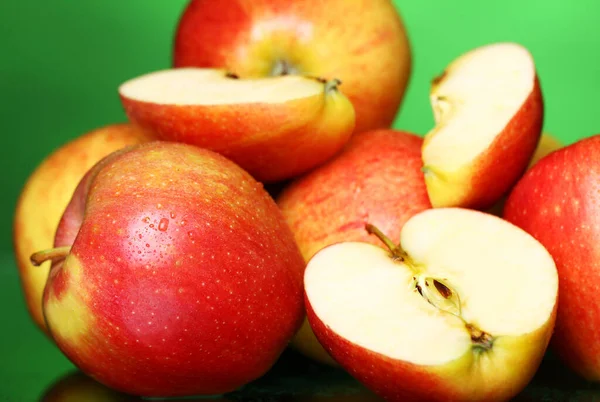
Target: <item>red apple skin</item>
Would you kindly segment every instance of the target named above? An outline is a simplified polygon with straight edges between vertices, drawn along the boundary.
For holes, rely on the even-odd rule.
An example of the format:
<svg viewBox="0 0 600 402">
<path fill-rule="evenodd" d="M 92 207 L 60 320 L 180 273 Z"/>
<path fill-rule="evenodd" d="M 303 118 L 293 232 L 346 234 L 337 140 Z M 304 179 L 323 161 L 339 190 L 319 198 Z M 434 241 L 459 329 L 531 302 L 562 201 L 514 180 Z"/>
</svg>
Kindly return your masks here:
<svg viewBox="0 0 600 402">
<path fill-rule="evenodd" d="M 294 234 L 303 256 L 307 261 L 318 251 L 326 246 L 343 241 L 362 241 L 383 246 L 376 236 L 371 235 L 364 229 L 367 222 L 375 225 L 394 241 L 398 242 L 402 227 L 407 220 L 418 212 L 431 208 L 422 174 L 421 147 L 423 138 L 409 132 L 390 130 L 375 130 L 353 137 L 343 152 L 322 166 L 291 182 L 277 198 L 277 203 Z"/>
<path fill-rule="evenodd" d="M 263 375 L 275 362 L 301 324 L 304 316 L 302 275 L 304 262 L 291 233 L 272 198 L 249 174 L 227 159 L 215 153 L 185 144 L 152 142 L 110 156 L 98 163 L 80 184 L 61 221 L 56 238 L 56 246 L 72 244 L 71 252 L 64 261 L 53 265 L 44 294 L 44 312 L 49 330 L 62 352 L 81 370 L 106 386 L 125 393 L 144 396 L 183 396 L 195 394 L 217 394 L 231 391 Z"/>
<path fill-rule="evenodd" d="M 463 194 L 455 195 L 449 198 L 454 199 L 452 205 L 440 204 L 436 201 L 432 202 L 435 207 L 442 206 L 454 206 L 482 210 L 490 208 L 510 191 L 526 170 L 541 137 L 544 118 L 544 105 L 543 96 L 538 78 L 536 76 L 534 85 L 530 94 L 519 110 L 486 150 L 475 159 L 466 169 L 473 172 L 470 184 Z M 448 198 L 445 194 L 441 199 Z M 423 146 L 427 145 L 426 138 Z"/>
<path fill-rule="evenodd" d="M 322 166 L 291 182 L 277 198 L 277 202 L 295 237 L 304 258 L 307 262 L 315 253 L 327 246 L 341 241 L 361 241 L 383 246 L 376 236 L 370 235 L 365 229 L 366 223 L 371 223 L 387 234 L 395 242 L 399 241 L 401 229 L 406 221 L 418 212 L 431 208 L 422 172 L 421 148 L 423 139 L 412 133 L 396 130 L 373 130 L 352 138 L 343 152 Z M 306 320 L 302 328 L 293 341 L 293 345 L 301 352 L 317 361 L 336 365 L 316 340 Z"/>
<path fill-rule="evenodd" d="M 158 104 L 131 99 L 121 95 L 121 102 L 130 121 L 139 126 L 159 140 L 181 142 L 212 150 L 226 156 L 262 182 L 276 182 L 297 176 L 325 162 L 339 152 L 352 136 L 355 125 L 355 116 L 352 104 L 336 87 L 316 95 L 278 104 L 196 105 Z"/>
<path fill-rule="evenodd" d="M 528 232 L 544 245 L 555 260 L 559 276 L 559 288 L 560 300 L 558 304 L 557 320 L 551 346 L 568 366 L 588 380 L 600 381 L 600 339 L 597 335 L 597 329 L 600 324 L 597 313 L 600 309 L 600 300 L 597 295 L 597 284 L 600 279 L 600 135 L 594 135 L 557 150 L 538 161 L 523 177 L 512 190 L 506 202 L 503 217 Z"/>
<path fill-rule="evenodd" d="M 44 333 L 48 334 L 42 311 L 42 296 L 50 268 L 50 262 L 38 267 L 32 265 L 29 258 L 33 252 L 52 247 L 57 227 L 62 215 L 70 200 L 80 180 L 92 166 L 108 154 L 124 147 L 150 141 L 148 134 L 127 123 L 116 123 L 100 127 L 78 136 L 49 154 L 35 169 L 24 184 L 18 199 L 13 218 L 13 248 L 23 291 L 28 310 L 34 322 Z M 41 203 L 44 207 L 40 208 Z"/>
<path fill-rule="evenodd" d="M 191 0 L 183 12 L 177 27 L 174 43 L 173 66 L 178 67 L 196 66 L 225 68 L 243 77 L 271 75 L 278 60 L 283 60 L 298 73 L 330 79 L 339 78 L 343 83 L 342 92 L 351 100 L 356 111 L 356 132 L 390 127 L 400 106 L 410 77 L 412 64 L 410 44 L 403 21 L 391 0 L 330 0 L 324 3 L 319 0 L 229 0 L 222 4 L 209 0 Z"/>
</svg>

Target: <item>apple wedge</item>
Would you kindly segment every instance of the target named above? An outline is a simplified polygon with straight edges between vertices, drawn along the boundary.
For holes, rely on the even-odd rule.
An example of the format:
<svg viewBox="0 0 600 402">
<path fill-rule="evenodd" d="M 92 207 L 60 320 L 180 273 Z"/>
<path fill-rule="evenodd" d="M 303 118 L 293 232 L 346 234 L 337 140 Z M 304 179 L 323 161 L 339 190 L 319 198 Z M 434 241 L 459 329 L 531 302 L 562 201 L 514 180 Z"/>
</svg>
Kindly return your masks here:
<svg viewBox="0 0 600 402">
<path fill-rule="evenodd" d="M 354 377 L 383 398 L 392 401 L 505 401 L 518 393 L 529 383 L 542 360 L 554 327 L 558 294 L 558 278 L 553 259 L 540 243 L 524 231 L 498 217 L 478 211 L 459 208 L 436 208 L 417 213 L 404 224 L 398 247 L 374 226 L 367 225 L 366 229 L 384 241 L 390 250 L 363 242 L 342 242 L 324 248 L 310 260 L 305 271 L 305 298 L 309 322 L 317 338 L 332 357 Z"/>
<path fill-rule="evenodd" d="M 153 72 L 125 82 L 119 88 L 120 97 L 127 116 L 134 123 L 155 134 L 157 139 L 187 143 L 215 151 L 231 159 L 260 181 L 274 182 L 292 178 L 326 161 L 340 150 L 351 137 L 355 123 L 354 109 L 350 101 L 338 90 L 339 80 L 324 81 L 318 78 L 292 75 L 251 79 L 242 79 L 221 69 L 181 68 Z"/>
<path fill-rule="evenodd" d="M 524 172 L 533 155 L 541 135 L 544 112 L 543 99 L 534 61 L 527 49 L 520 45 L 512 43 L 496 43 L 469 51 L 452 62 L 441 75 L 433 80 L 430 96 L 436 126 L 426 134 L 422 150 L 425 178 L 429 197 L 434 207 L 462 207 L 486 210 L 506 194 Z"/>
</svg>

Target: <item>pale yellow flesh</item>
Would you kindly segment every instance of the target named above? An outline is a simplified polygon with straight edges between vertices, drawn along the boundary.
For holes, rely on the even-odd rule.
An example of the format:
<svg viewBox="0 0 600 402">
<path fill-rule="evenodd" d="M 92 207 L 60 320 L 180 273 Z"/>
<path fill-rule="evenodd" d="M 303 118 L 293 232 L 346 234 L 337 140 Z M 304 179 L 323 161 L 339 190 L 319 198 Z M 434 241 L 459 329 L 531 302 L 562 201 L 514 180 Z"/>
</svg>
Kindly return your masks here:
<svg viewBox="0 0 600 402">
<path fill-rule="evenodd" d="M 151 73 L 130 80 L 121 85 L 119 89 L 121 95 L 129 99 L 159 104 L 196 105 L 215 105 L 261 103 L 282 103 L 297 99 L 310 97 L 324 92 L 324 84 L 315 79 L 294 75 L 248 79 L 236 79 L 228 77 L 225 71 L 216 69 L 188 68 L 163 70 Z"/>
<path fill-rule="evenodd" d="M 358 345 L 393 358 L 423 365 L 436 365 L 455 360 L 474 348 L 464 321 L 431 305 L 412 286 L 413 275 L 426 275 L 446 280 L 458 293 L 461 299 L 462 317 L 494 337 L 511 336 L 530 333 L 543 326 L 550 319 L 557 298 L 558 280 L 554 262 L 546 250 L 530 235 L 497 217 L 466 209 L 439 208 L 426 211 L 415 216 L 404 225 L 401 237 L 402 247 L 419 267 L 415 270 L 403 263 L 391 261 L 387 250 L 364 243 L 351 242 L 339 243 L 323 249 L 309 261 L 305 274 L 305 287 L 308 299 L 316 315 L 337 334 Z"/>
<path fill-rule="evenodd" d="M 438 85 L 433 87 L 430 97 L 436 124 L 435 128 L 427 134 L 427 140 L 423 150 L 423 159 L 425 166 L 444 172 L 453 172 L 468 164 L 488 148 L 496 137 L 519 110 L 533 89 L 535 80 L 535 64 L 530 54 L 525 48 L 508 42 L 481 47 L 463 55 L 450 64 Z"/>
</svg>

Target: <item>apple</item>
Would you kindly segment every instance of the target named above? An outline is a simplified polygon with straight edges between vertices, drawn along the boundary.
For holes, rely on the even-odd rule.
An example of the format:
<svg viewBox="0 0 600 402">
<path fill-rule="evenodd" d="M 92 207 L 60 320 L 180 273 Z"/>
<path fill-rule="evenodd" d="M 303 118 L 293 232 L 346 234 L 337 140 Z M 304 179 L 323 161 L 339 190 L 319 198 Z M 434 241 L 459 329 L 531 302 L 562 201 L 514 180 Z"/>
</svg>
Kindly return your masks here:
<svg viewBox="0 0 600 402">
<path fill-rule="evenodd" d="M 38 327 L 47 333 L 46 327 L 42 311 L 42 296 L 50 268 L 49 262 L 40 267 L 32 267 L 29 258 L 33 252 L 52 247 L 57 226 L 66 207 L 78 183 L 87 171 L 97 162 L 105 156 L 121 148 L 147 141 L 146 134 L 129 124 L 119 123 L 104 126 L 78 136 L 52 152 L 39 164 L 27 179 L 18 198 L 13 218 L 13 248 L 20 275 L 22 289 L 29 313 Z"/>
<path fill-rule="evenodd" d="M 374 226 L 367 224 L 365 229 L 383 240 L 389 249 L 364 242 L 342 242 L 323 248 L 308 262 L 305 272 L 305 301 L 309 322 L 317 338 L 337 362 L 360 382 L 387 401 L 506 401 L 521 392 L 533 377 L 543 358 L 554 327 L 558 293 L 558 277 L 552 257 L 540 243 L 524 231 L 498 217 L 475 210 L 459 208 L 434 208 L 417 213 L 405 223 L 397 246 Z"/>
<path fill-rule="evenodd" d="M 278 207 L 262 186 L 240 167 L 219 154 L 186 144 L 156 141 L 112 153 L 93 167 L 78 185 L 57 229 L 54 248 L 35 253 L 30 259 L 37 264 L 50 259 L 53 263 L 43 297 L 43 310 L 50 333 L 61 351 L 83 372 L 112 389 L 133 395 L 162 397 L 213 394 L 231 391 L 263 375 L 276 361 L 302 323 L 305 312 L 303 302 L 303 279 L 304 261 Z"/>
<path fill-rule="evenodd" d="M 471 50 L 452 61 L 442 74 L 433 80 L 430 97 L 436 123 L 434 128 L 426 134 L 422 151 L 425 179 L 429 196 L 434 207 L 463 207 L 483 210 L 489 208 L 507 192 L 522 175 L 533 155 L 541 135 L 544 113 L 543 98 L 533 58 L 527 49 L 516 43 L 495 43 Z"/>
<path fill-rule="evenodd" d="M 184 68 L 157 71 L 140 76 L 123 83 L 119 90 L 124 109 L 130 121 L 155 134 L 157 139 L 187 143 L 218 152 L 235 162 L 261 182 L 272 182 L 291 178 L 319 165 L 333 156 L 346 144 L 353 132 L 355 119 L 353 106 L 337 88 L 339 80 L 325 81 L 317 78 L 297 76 L 284 76 L 253 79 L 240 79 L 223 70 L 196 68 Z"/>
<path fill-rule="evenodd" d="M 183 11 L 174 37 L 173 66 L 178 67 L 201 67 L 224 68 L 242 77 L 260 77 L 293 74 L 323 77 L 328 80 L 339 79 L 343 82 L 342 92 L 350 99 L 356 111 L 356 132 L 390 127 L 400 107 L 410 78 L 412 61 L 410 43 L 401 16 L 390 0 L 330 0 L 324 3 L 320 0 L 291 1 L 279 0 L 250 1 L 246 0 L 229 0 L 225 2 L 206 0 L 191 0 Z"/>
<path fill-rule="evenodd" d="M 560 300 L 555 331 L 552 342 L 552 348 L 569 367 L 588 380 L 600 381 L 600 340 L 596 335 L 596 329 L 600 323 L 600 301 L 597 296 L 596 285 L 600 278 L 600 135 L 594 135 L 571 144 L 548 155 L 532 167 L 517 184 L 507 199 L 504 211 L 504 218 L 528 232 L 546 247 L 555 260 L 560 280 Z"/>
<path fill-rule="evenodd" d="M 310 260 L 315 253 L 327 246 L 342 241 L 363 241 L 381 245 L 378 239 L 368 234 L 364 229 L 365 223 L 371 222 L 387 232 L 394 239 L 398 239 L 403 225 L 411 216 L 423 210 L 431 208 L 421 170 L 422 166 L 421 155 L 422 138 L 414 134 L 400 130 L 383 129 L 369 131 L 352 138 L 343 152 L 328 162 L 285 186 L 276 200 L 295 238 L 305 260 Z M 321 362 L 335 364 L 334 360 L 328 355 L 315 337 L 306 320 L 301 329 L 292 342 L 293 346 L 307 356 Z"/>
<path fill-rule="evenodd" d="M 543 132 L 533 156 L 530 161 L 527 170 L 528 170 L 540 160 L 554 151 L 563 147 L 563 144 L 551 134 Z M 486 212 L 502 217 L 506 199 L 510 190 L 504 195 L 490 208 Z"/>
</svg>

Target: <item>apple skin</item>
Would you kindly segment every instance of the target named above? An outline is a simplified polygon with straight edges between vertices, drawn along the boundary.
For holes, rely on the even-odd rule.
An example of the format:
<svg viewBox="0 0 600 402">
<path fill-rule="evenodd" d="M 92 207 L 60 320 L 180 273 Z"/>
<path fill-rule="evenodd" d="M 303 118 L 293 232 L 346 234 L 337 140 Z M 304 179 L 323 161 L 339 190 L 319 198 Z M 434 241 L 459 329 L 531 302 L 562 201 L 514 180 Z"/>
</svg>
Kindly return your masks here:
<svg viewBox="0 0 600 402">
<path fill-rule="evenodd" d="M 549 154 L 565 146 L 557 139 L 549 133 L 542 133 L 541 137 L 533 156 L 530 161 L 528 166 L 528 170 L 540 160 Z M 508 193 L 495 203 L 493 207 L 489 208 L 486 212 L 502 218 L 505 203 L 509 193 Z"/>
<path fill-rule="evenodd" d="M 295 180 L 285 187 L 276 200 L 293 234 L 306 262 L 317 252 L 327 246 L 342 241 L 360 241 L 381 245 L 380 241 L 365 230 L 365 223 L 371 223 L 387 233 L 393 241 L 398 241 L 402 227 L 409 218 L 420 211 L 431 208 L 421 169 L 421 152 L 422 138 L 407 131 L 390 130 L 373 130 L 352 138 L 342 153 L 322 166 Z M 292 343 L 295 348 L 314 360 L 332 365 L 337 365 L 316 339 L 306 319 Z"/>
<path fill-rule="evenodd" d="M 513 187 L 526 170 L 529 162 L 534 154 L 536 148 L 541 136 L 544 117 L 544 106 L 543 97 L 539 81 L 536 75 L 532 91 L 519 110 L 497 136 L 487 149 L 471 162 L 455 172 L 442 172 L 442 175 L 433 173 L 425 173 L 425 179 L 433 207 L 459 207 L 482 210 L 490 208 Z M 430 137 L 426 137 L 423 146 L 426 147 Z M 433 92 L 437 83 L 434 79 Z M 468 185 L 463 184 L 468 181 Z"/>
<path fill-rule="evenodd" d="M 106 386 L 128 394 L 166 397 L 229 392 L 263 375 L 276 361 L 302 323 L 304 312 L 302 289 L 304 261 L 276 204 L 260 184 L 241 168 L 219 154 L 190 145 L 157 141 L 113 153 L 98 163 L 80 182 L 57 230 L 55 246 L 72 246 L 66 258 L 53 264 L 44 294 L 43 309 L 50 332 L 62 352 L 81 370 Z"/>
<path fill-rule="evenodd" d="M 560 299 L 555 330 L 551 347 L 570 368 L 586 379 L 600 382 L 600 342 L 596 334 L 599 321 L 600 302 L 597 296 L 596 285 L 600 279 L 600 224 L 600 180 L 600 135 L 595 135 L 566 146 L 546 156 L 533 166 L 516 185 L 507 199 L 503 217 L 528 232 L 545 246 L 554 259 L 558 270 Z"/>
<path fill-rule="evenodd" d="M 297 176 L 325 162 L 341 150 L 351 137 L 355 126 L 355 116 L 352 104 L 335 86 L 330 89 L 323 83 L 324 93 L 279 103 L 208 105 L 156 104 L 119 96 L 130 121 L 150 132 L 159 140 L 181 142 L 212 150 L 225 156 L 239 165 L 261 182 L 276 182 Z"/>
<path fill-rule="evenodd" d="M 61 146 L 50 154 L 38 165 L 25 182 L 18 199 L 13 219 L 13 249 L 19 271 L 22 289 L 29 313 L 37 326 L 47 334 L 46 326 L 42 312 L 42 296 L 50 268 L 50 262 L 38 267 L 32 266 L 29 257 L 34 252 L 52 247 L 56 230 L 62 215 L 79 182 L 86 172 L 98 161 L 112 152 L 124 147 L 148 141 L 147 134 L 129 124 L 119 123 L 104 126 L 86 133 Z M 40 208 L 41 203 L 44 207 Z"/>
<path fill-rule="evenodd" d="M 520 337 L 505 337 L 501 345 L 494 346 L 508 352 L 501 352 L 504 356 L 499 358 L 499 365 L 490 367 L 493 370 L 501 370 L 512 375 L 498 376 L 489 371 L 486 376 L 473 378 L 473 354 L 471 350 L 462 357 L 443 366 L 422 366 L 391 358 L 369 350 L 351 342 L 338 335 L 319 319 L 305 294 L 305 302 L 308 320 L 317 338 L 323 346 L 348 373 L 386 401 L 410 402 L 431 401 L 479 401 L 484 402 L 507 401 L 519 393 L 533 378 L 545 353 L 550 337 L 552 327 L 555 323 L 556 308 L 547 322 L 538 330 Z M 524 359 L 514 355 L 515 349 L 531 359 Z M 410 387 L 402 387 L 402 384 L 410 384 Z"/>
<path fill-rule="evenodd" d="M 208 0 L 191 0 L 183 12 L 176 30 L 174 43 L 173 66 L 178 67 L 196 66 L 225 68 L 243 77 L 255 77 L 283 73 L 277 64 L 284 62 L 286 73 L 296 73 L 332 79 L 337 78 L 343 82 L 342 92 L 351 100 L 356 111 L 356 132 L 389 127 L 397 114 L 409 81 L 412 63 L 410 43 L 401 17 L 391 1 L 387 0 L 331 0 L 324 4 L 319 0 L 288 1 L 284 0 L 230 0 L 223 4 Z"/>
</svg>

